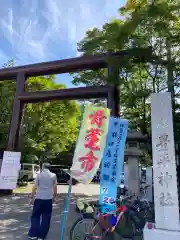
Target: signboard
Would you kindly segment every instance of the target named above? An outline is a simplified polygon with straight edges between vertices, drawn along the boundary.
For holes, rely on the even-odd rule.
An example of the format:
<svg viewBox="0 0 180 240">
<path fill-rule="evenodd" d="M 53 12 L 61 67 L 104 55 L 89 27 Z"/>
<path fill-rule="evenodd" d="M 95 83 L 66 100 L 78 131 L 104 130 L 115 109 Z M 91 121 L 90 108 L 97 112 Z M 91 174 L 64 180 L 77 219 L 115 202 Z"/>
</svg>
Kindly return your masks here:
<svg viewBox="0 0 180 240">
<path fill-rule="evenodd" d="M 0 189 L 7 189 L 12 190 L 16 189 L 17 181 L 17 177 L 13 177 L 7 176 L 8 177 L 2 176 L 0 176 Z"/>
<path fill-rule="evenodd" d="M 73 159 L 73 164 L 71 168 L 71 176 L 80 182 L 85 184 L 90 183 L 95 175 L 100 164 L 105 145 L 106 141 L 106 137 L 108 129 L 110 110 L 107 108 L 100 107 L 96 107 L 91 105 L 90 106 L 86 105 L 84 111 L 83 118 L 75 151 Z"/>
<path fill-rule="evenodd" d="M 119 119 L 118 118 L 110 117 L 109 125 L 109 129 L 106 142 L 106 146 L 104 152 L 101 165 L 100 190 L 100 197 L 99 202 L 102 206 L 102 212 L 107 213 L 116 210 L 116 205 L 117 187 L 120 181 L 120 177 L 123 170 L 124 158 L 124 152 L 128 126 L 128 121 Z"/>
<path fill-rule="evenodd" d="M 172 116 L 171 95 L 168 91 L 163 93 L 157 93 L 152 94 L 151 99 L 151 113 L 152 135 L 153 163 L 154 200 L 155 204 L 155 216 L 156 228 L 171 230 L 180 230 L 179 218 L 178 195 L 177 187 L 176 164 L 175 157 L 174 140 L 173 127 Z"/>
<path fill-rule="evenodd" d="M 20 163 L 21 153 L 19 152 L 4 151 L 2 163 L 0 175 L 0 189 L 15 189 L 16 187 L 18 177 L 20 168 L 21 167 Z"/>
</svg>

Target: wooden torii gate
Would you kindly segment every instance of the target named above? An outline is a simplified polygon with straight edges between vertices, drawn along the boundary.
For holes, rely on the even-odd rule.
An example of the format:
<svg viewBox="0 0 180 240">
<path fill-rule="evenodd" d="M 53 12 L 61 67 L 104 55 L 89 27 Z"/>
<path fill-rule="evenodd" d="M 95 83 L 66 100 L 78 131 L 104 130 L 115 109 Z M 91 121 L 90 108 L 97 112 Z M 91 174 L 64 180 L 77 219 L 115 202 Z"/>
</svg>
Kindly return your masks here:
<svg viewBox="0 0 180 240">
<path fill-rule="evenodd" d="M 28 65 L 8 68 L 0 69 L 0 81 L 5 80 L 16 80 L 16 93 L 14 99 L 13 109 L 11 123 L 9 132 L 7 150 L 12 151 L 18 151 L 20 146 L 19 141 L 20 127 L 22 119 L 24 104 L 56 100 L 80 100 L 94 98 L 107 98 L 107 107 L 111 109 L 111 114 L 118 117 L 119 111 L 119 97 L 118 88 L 115 86 L 107 85 L 96 87 L 84 87 L 56 90 L 48 91 L 26 92 L 25 89 L 25 83 L 28 77 L 45 75 L 52 74 L 57 74 L 75 72 L 87 70 L 94 70 L 100 68 L 108 68 L 108 77 L 118 77 L 119 72 L 118 71 L 119 67 L 115 68 L 110 63 L 109 59 L 117 60 L 123 63 L 123 61 L 128 58 L 137 62 L 148 61 L 152 58 L 152 53 L 151 49 L 143 49 L 135 48 L 133 49 L 125 50 L 115 53 L 101 54 L 93 56 L 84 56 L 76 58 L 67 59 Z"/>
</svg>

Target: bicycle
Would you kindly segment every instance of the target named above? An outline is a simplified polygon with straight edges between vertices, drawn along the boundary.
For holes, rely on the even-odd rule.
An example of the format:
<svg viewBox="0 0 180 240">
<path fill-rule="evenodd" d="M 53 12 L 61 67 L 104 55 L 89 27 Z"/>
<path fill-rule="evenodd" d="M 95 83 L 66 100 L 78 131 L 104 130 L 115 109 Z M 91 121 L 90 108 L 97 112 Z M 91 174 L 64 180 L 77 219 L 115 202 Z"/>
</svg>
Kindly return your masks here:
<svg viewBox="0 0 180 240">
<path fill-rule="evenodd" d="M 79 235 L 84 240 L 99 239 L 103 239 L 108 236 L 117 233 L 121 237 L 133 239 L 137 235 L 142 238 L 142 231 L 140 225 L 142 221 L 140 217 L 136 211 L 132 208 L 127 206 L 126 201 L 132 199 L 135 195 L 125 197 L 122 201 L 122 199 L 118 200 L 118 205 L 116 211 L 104 214 L 98 210 L 101 209 L 102 205 L 97 204 L 94 208 L 96 214 L 83 214 L 74 224 L 71 229 L 70 234 L 70 240 L 77 240 L 76 229 Z M 122 223 L 123 221 L 125 226 L 129 225 L 130 229 L 124 228 Z"/>
<path fill-rule="evenodd" d="M 149 186 L 150 185 L 145 185 L 145 186 L 140 188 L 140 192 L 142 195 L 141 197 L 137 197 L 137 198 L 134 202 L 133 208 L 137 210 L 136 211 L 140 213 L 140 214 L 144 219 L 145 222 L 154 222 L 155 217 L 154 214 L 154 210 L 153 203 L 150 203 L 147 197 L 147 190 Z"/>
</svg>

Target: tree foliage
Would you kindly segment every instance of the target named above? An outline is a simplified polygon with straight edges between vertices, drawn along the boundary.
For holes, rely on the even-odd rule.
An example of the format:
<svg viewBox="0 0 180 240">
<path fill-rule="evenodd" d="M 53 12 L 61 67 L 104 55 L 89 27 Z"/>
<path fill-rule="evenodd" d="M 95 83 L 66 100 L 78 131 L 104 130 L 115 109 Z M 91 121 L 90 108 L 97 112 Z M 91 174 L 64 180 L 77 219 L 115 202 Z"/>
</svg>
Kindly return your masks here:
<svg viewBox="0 0 180 240">
<path fill-rule="evenodd" d="M 15 96 L 16 85 L 15 81 L 0 81 L 0 123 L 0 148 L 4 149 L 7 145 L 8 135 L 10 124 L 12 112 L 14 96 Z M 6 64 L 3 65 L 4 68 L 11 67 L 15 66 L 14 65 L 14 61 L 13 60 L 9 60 Z"/>
<path fill-rule="evenodd" d="M 116 52 L 124 49 L 152 47 L 153 54 L 157 56 L 157 61 L 152 60 L 148 63 L 135 63 L 128 58 L 123 58 L 116 63 L 109 63 L 118 65 L 119 71 L 119 79 L 109 79 L 105 69 L 100 69 L 96 71 L 86 71 L 73 75 L 73 83 L 77 85 L 81 83 L 92 86 L 101 85 L 108 83 L 120 84 L 120 97 L 121 115 L 130 120 L 130 126 L 139 130 L 151 136 L 150 121 L 150 94 L 154 92 L 160 92 L 169 90 L 172 94 L 174 106 L 174 115 L 176 122 L 179 118 L 179 80 L 179 62 L 180 50 L 179 46 L 180 34 L 180 2 L 173 0 L 158 0 L 154 1 L 140 0 L 128 0 L 124 7 L 120 8 L 119 11 L 121 17 L 103 25 L 101 29 L 95 28 L 86 32 L 86 36 L 78 44 L 78 51 L 85 55 L 95 54 L 109 52 Z M 180 135 L 177 134 L 179 128 L 176 124 L 176 141 L 180 141 Z"/>
<path fill-rule="evenodd" d="M 23 155 L 23 161 L 28 162 L 26 161 L 32 162 L 42 157 L 50 157 L 58 155 L 61 152 L 68 151 L 76 140 L 80 112 L 79 107 L 75 101 L 51 101 L 53 102 L 48 102 L 25 105 L 23 120 L 21 126 L 21 148 Z M 0 106 L 1 110 L 0 121 L 0 143 L 2 148 L 6 148 L 10 123 L 15 92 L 15 82 L 9 81 L 0 82 Z M 27 80 L 26 85 L 26 91 L 37 91 L 62 89 L 66 86 L 55 83 L 55 76 L 42 76 L 38 77 L 32 77 Z M 7 67 L 12 66 L 12 62 L 8 62 Z"/>
</svg>

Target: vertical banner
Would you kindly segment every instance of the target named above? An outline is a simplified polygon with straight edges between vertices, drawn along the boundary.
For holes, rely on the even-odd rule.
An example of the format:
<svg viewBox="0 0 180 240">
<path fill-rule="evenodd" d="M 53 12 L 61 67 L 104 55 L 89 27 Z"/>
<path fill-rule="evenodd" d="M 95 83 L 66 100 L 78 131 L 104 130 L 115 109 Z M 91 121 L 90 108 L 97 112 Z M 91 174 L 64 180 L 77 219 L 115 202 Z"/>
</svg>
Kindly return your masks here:
<svg viewBox="0 0 180 240">
<path fill-rule="evenodd" d="M 73 159 L 73 164 L 71 168 L 71 177 L 76 179 L 78 181 L 85 184 L 90 183 L 97 171 L 99 167 L 104 149 L 106 141 L 106 137 L 108 129 L 110 110 L 107 108 L 97 107 L 90 105 L 85 106 L 83 118 L 75 151 Z"/>
<path fill-rule="evenodd" d="M 122 173 L 124 161 L 124 152 L 127 134 L 128 125 L 128 121 L 127 120 L 123 120 L 119 118 L 110 117 L 109 124 L 109 129 L 106 142 L 106 146 L 104 152 L 101 165 L 100 191 L 100 195 L 99 202 L 102 206 L 101 212 L 108 213 L 112 211 L 116 210 L 116 204 L 117 186 L 119 182 L 121 173 Z"/>
<path fill-rule="evenodd" d="M 66 198 L 64 211 L 63 216 L 62 222 L 61 225 L 61 229 L 60 240 L 63 240 L 64 238 L 64 236 L 66 228 L 66 224 L 69 216 L 70 206 L 71 188 L 72 190 L 72 177 L 70 176 L 68 191 Z M 79 132 L 80 130 L 80 129 L 82 122 L 84 110 L 84 105 L 82 105 L 81 113 L 80 117 Z M 79 137 L 79 133 L 78 131 L 78 135 Z"/>
</svg>

